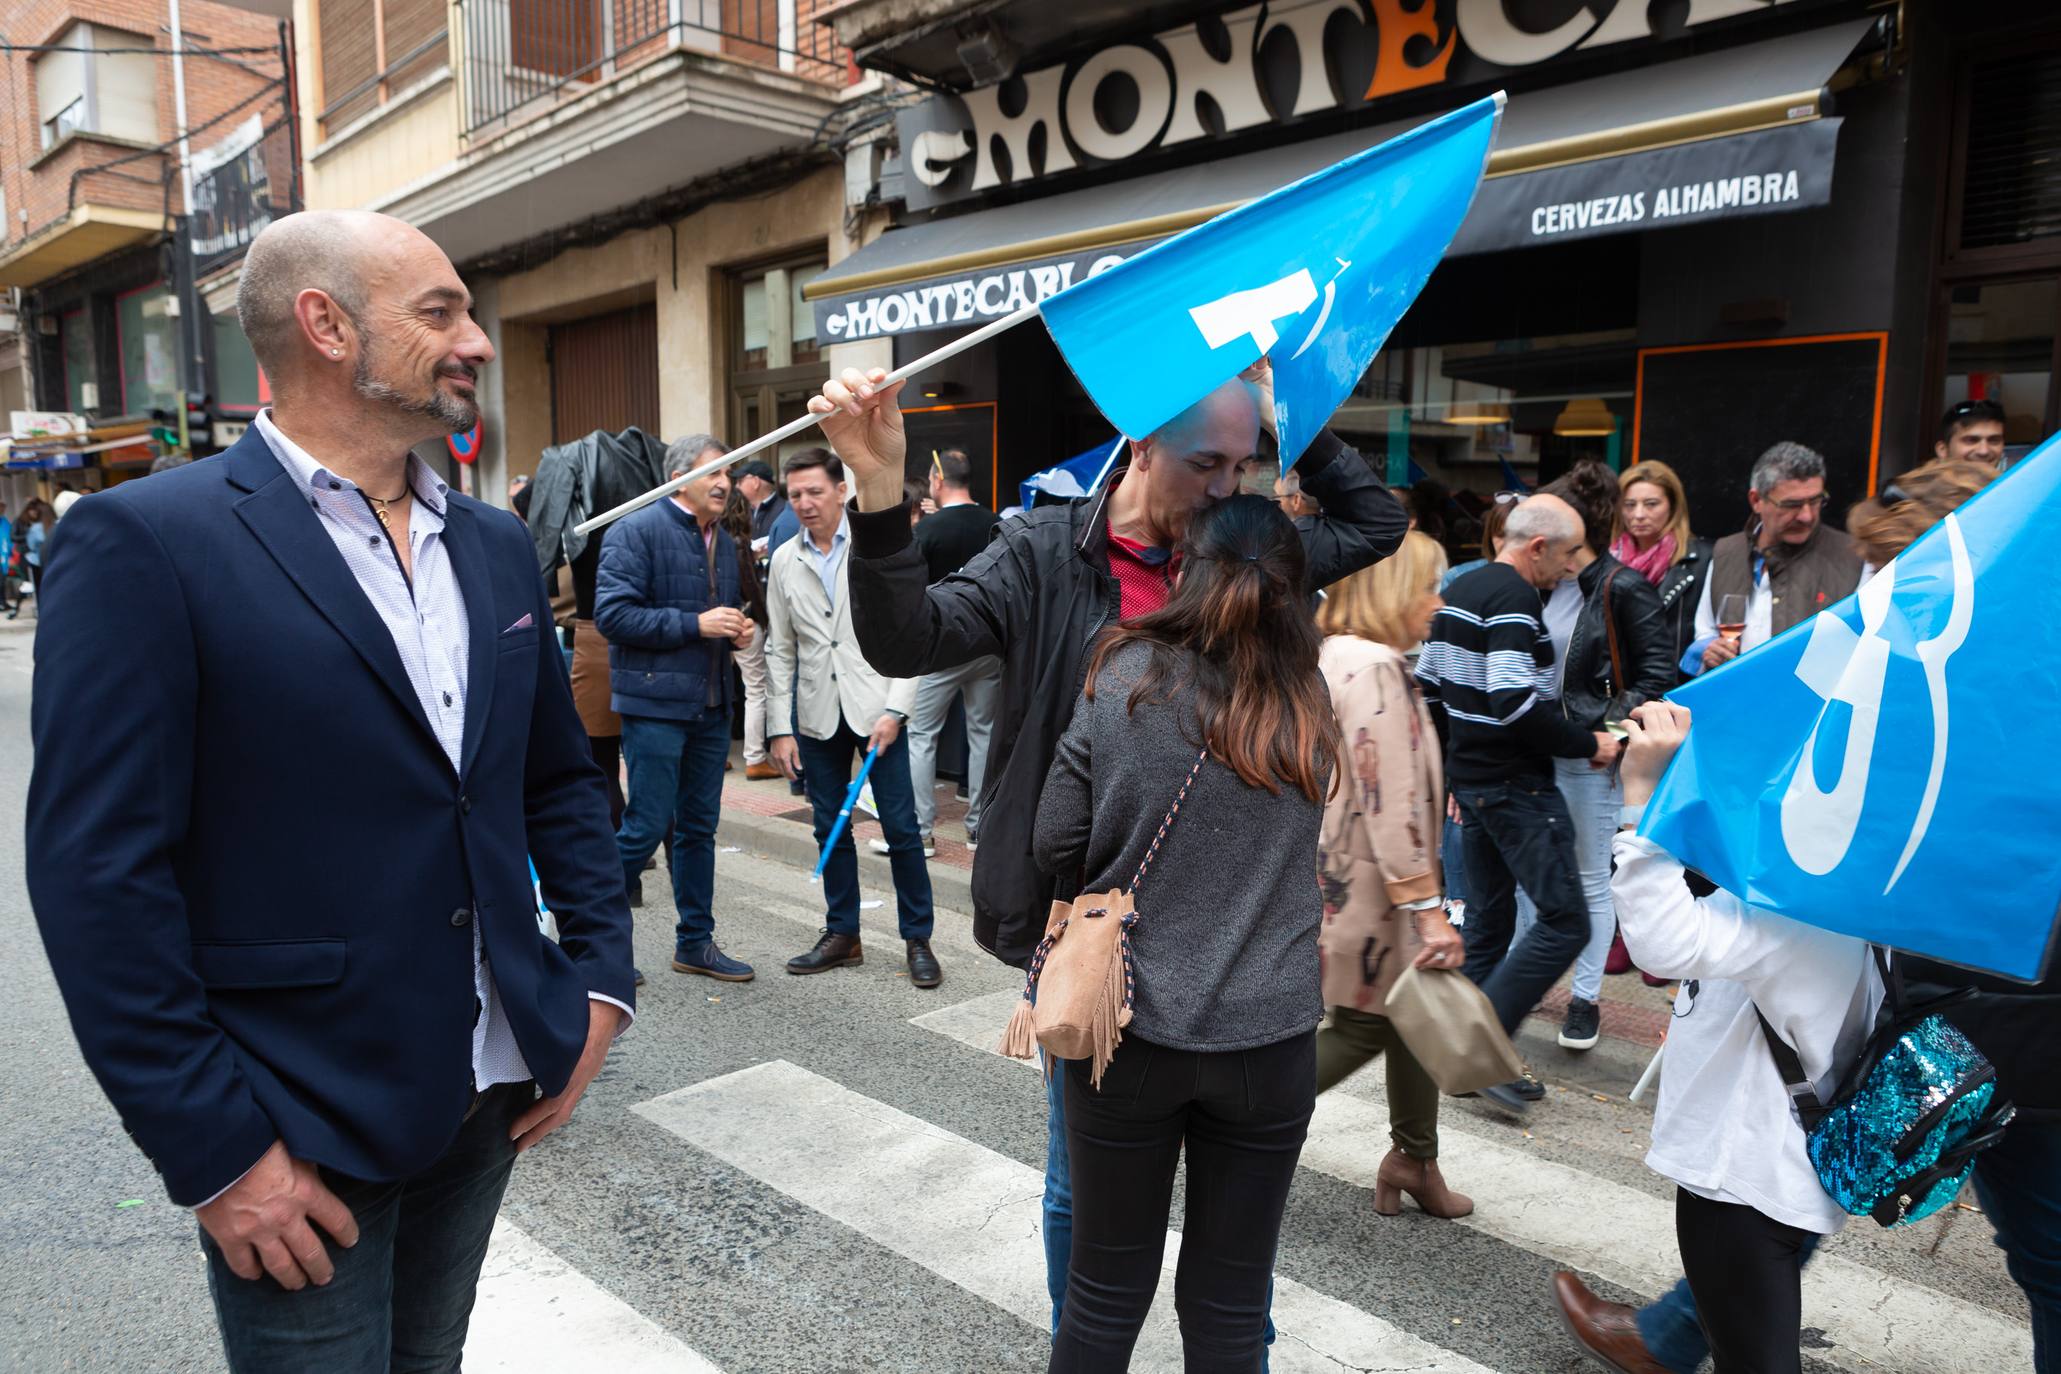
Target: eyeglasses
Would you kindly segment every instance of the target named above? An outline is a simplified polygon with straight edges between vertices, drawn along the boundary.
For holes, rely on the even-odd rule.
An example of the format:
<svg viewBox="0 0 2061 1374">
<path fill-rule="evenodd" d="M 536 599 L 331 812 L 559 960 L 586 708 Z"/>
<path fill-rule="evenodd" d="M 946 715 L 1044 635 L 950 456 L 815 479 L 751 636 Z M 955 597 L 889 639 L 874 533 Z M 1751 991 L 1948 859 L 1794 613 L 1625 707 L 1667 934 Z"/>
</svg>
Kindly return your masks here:
<svg viewBox="0 0 2061 1374">
<path fill-rule="evenodd" d="M 1778 501 L 1772 500 L 1767 503 L 1777 509 L 1790 514 L 1806 509 L 1814 509 L 1821 508 L 1829 498 L 1829 493 L 1821 493 L 1817 495 Z"/>
<path fill-rule="evenodd" d="M 1525 499 L 1526 493 L 1512 490 L 1497 491 L 1493 497 L 1495 504 L 1504 505 L 1519 502 Z"/>
</svg>

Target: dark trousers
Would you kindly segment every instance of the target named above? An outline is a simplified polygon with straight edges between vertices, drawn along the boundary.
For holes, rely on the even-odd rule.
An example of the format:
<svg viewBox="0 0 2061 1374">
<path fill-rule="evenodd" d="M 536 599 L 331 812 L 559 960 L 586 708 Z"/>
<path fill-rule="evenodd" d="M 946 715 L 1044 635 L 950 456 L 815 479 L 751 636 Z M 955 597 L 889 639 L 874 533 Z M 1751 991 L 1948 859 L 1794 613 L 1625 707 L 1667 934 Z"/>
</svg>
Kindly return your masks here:
<svg viewBox="0 0 2061 1374">
<path fill-rule="evenodd" d="M 2009 1127 L 2002 1141 L 1977 1155 L 1973 1181 L 1986 1218 L 1996 1230 L 1996 1243 L 2005 1251 L 2007 1270 L 2029 1298 L 2035 1374 L 2061 1374 L 2061 1121 L 2021 1117 Z"/>
<path fill-rule="evenodd" d="M 681 946 L 702 944 L 713 938 L 714 839 L 720 816 L 724 768 L 730 745 L 728 713 L 711 710 L 691 722 L 624 716 L 623 748 L 628 763 L 629 791 L 617 841 L 627 889 L 636 887 L 644 865 L 672 827 L 671 876 L 677 917 L 676 936 Z"/>
<path fill-rule="evenodd" d="M 1813 1233 L 1775 1221 L 1749 1206 L 1708 1200 L 1677 1189 L 1677 1237 L 1684 1269 L 1713 1357 L 1716 1374 L 1800 1374 L 1801 1270 L 1817 1239 Z"/>
<path fill-rule="evenodd" d="M 1386 1056 L 1386 1085 L 1393 1147 L 1404 1154 L 1421 1160 L 1438 1158 L 1437 1124 L 1440 1094 L 1433 1080 L 1402 1040 L 1387 1016 L 1334 1005 L 1316 1036 L 1316 1084 L 1319 1094 L 1328 1090 L 1378 1056 Z"/>
<path fill-rule="evenodd" d="M 1462 970 L 1486 994 L 1506 1032 L 1512 1033 L 1575 958 L 1587 940 L 1591 921 L 1579 877 L 1571 817 L 1564 798 L 1549 777 L 1536 787 L 1510 783 L 1479 786 L 1456 784 L 1452 790 L 1461 807 L 1469 900 L 1463 934 L 1467 956 Z M 1519 884 L 1537 905 L 1538 922 L 1512 945 Z"/>
<path fill-rule="evenodd" d="M 590 753 L 603 774 L 606 782 L 609 798 L 612 828 L 619 829 L 626 803 L 621 784 L 622 742 L 619 736 L 588 736 Z"/>
<path fill-rule="evenodd" d="M 1090 1086 L 1087 1060 L 1067 1061 L 1064 1110 L 1073 1205 L 1073 1243 L 1066 1296 L 1049 1368 L 1067 1374 L 1125 1370 L 1158 1285 L 1176 1166 L 1187 1152 L 1186 1213 L 1174 1287 L 1187 1374 L 1253 1374 L 1263 1368 L 1272 1269 L 1283 1213 L 1315 1100 L 1315 1036 L 1309 1031 L 1282 1042 L 1245 1051 L 1200 1053 L 1159 1046 L 1129 1034 L 1106 1070 L 1099 1090 Z"/>
<path fill-rule="evenodd" d="M 397 1182 L 365 1182 L 322 1169 L 322 1180 L 350 1210 L 359 1228 L 359 1242 L 348 1250 L 324 1239 L 336 1274 L 329 1284 L 289 1293 L 267 1275 L 249 1281 L 236 1276 L 211 1238 L 202 1232 L 209 1284 L 232 1374 L 448 1374 L 459 1369 L 477 1282 L 515 1154 L 508 1128 L 535 1100 L 535 1085 L 522 1082 L 488 1089 L 444 1155 L 422 1173 Z"/>
<path fill-rule="evenodd" d="M 929 940 L 933 929 L 932 891 L 918 827 L 908 761 L 907 733 L 905 729 L 877 760 L 868 776 L 883 832 L 890 847 L 890 862 L 896 894 L 901 938 Z M 835 735 L 821 741 L 797 732 L 795 736 L 803 767 L 803 779 L 812 810 L 816 843 L 820 852 L 841 809 L 852 780 L 855 759 L 863 759 L 868 742 L 841 722 Z M 849 821 L 823 869 L 827 928 L 836 934 L 860 934 L 857 855 Z"/>
</svg>

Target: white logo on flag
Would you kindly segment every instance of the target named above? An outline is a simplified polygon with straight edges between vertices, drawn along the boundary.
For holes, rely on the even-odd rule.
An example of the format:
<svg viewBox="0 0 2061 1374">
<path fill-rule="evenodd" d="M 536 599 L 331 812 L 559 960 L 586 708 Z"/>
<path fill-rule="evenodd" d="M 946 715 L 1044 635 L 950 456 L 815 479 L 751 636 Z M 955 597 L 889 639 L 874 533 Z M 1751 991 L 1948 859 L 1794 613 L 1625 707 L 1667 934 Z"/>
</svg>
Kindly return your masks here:
<svg viewBox="0 0 2061 1374">
<path fill-rule="evenodd" d="M 1794 672 L 1825 703 L 1804 745 L 1801 760 L 1780 803 L 1781 834 L 1792 861 L 1804 872 L 1821 877 L 1843 863 L 1856 835 L 1872 763 L 1891 646 L 1882 630 L 1892 605 L 1898 569 L 1893 559 L 1857 594 L 1863 622 L 1859 635 L 1830 611 L 1815 617 L 1806 646 Z M 1944 520 L 1952 559 L 1953 597 L 1947 624 L 1938 636 L 1916 646 L 1928 687 L 1933 725 L 1933 751 L 1927 783 L 1906 846 L 1884 890 L 1885 894 L 1898 882 L 1928 830 L 1945 770 L 1950 712 L 1945 677 L 1946 660 L 1964 644 L 1973 615 L 1974 584 L 1972 566 L 1957 518 L 1950 514 Z M 1819 732 L 1834 701 L 1851 707 L 1842 765 L 1830 791 L 1818 786 L 1814 761 Z"/>
<path fill-rule="evenodd" d="M 1188 311 L 1212 351 L 1249 335 L 1263 354 L 1269 352 L 1280 338 L 1273 322 L 1302 314 L 1317 298 L 1318 292 L 1310 272 L 1305 268 L 1269 284 L 1230 293 Z"/>
</svg>

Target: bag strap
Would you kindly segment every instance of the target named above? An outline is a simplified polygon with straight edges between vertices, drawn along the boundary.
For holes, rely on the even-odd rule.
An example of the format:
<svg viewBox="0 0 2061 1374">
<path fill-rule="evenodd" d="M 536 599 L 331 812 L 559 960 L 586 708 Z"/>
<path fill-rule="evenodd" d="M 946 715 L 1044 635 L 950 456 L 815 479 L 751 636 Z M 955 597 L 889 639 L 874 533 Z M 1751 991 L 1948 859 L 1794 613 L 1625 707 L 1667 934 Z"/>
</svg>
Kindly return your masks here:
<svg viewBox="0 0 2061 1374">
<path fill-rule="evenodd" d="M 1209 754 L 1206 745 L 1199 753 L 1195 762 L 1180 789 L 1139 866 L 1129 886 L 1129 890 L 1134 893 L 1145 876 L 1150 864 L 1174 823 L 1183 802 Z"/>
<path fill-rule="evenodd" d="M 1804 1130 L 1809 1133 L 1828 1110 L 1818 1098 L 1815 1086 L 1805 1073 L 1796 1051 L 1783 1040 L 1756 1005 L 1754 1009 L 1772 1058 L 1795 1105 Z"/>
<path fill-rule="evenodd" d="M 1613 695 L 1622 695 L 1626 689 L 1622 666 L 1619 637 L 1612 606 L 1611 593 L 1616 577 L 1616 570 L 1611 570 L 1606 576 L 1603 589 L 1603 609 L 1612 677 L 1611 682 Z"/>
</svg>

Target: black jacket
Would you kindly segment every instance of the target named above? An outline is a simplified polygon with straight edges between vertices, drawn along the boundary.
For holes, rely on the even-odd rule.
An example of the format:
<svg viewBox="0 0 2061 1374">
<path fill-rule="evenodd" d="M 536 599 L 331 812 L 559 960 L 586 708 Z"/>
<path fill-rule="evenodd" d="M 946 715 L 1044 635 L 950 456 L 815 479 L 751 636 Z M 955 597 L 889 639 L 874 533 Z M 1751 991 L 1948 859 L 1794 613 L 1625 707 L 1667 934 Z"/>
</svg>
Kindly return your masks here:
<svg viewBox="0 0 2061 1374">
<path fill-rule="evenodd" d="M 1670 636 L 1658 592 L 1645 578 L 1606 553 L 1582 571 L 1577 581 L 1585 598 L 1566 647 L 1560 706 L 1568 719 L 1587 730 L 1598 730 L 1619 700 L 1626 711 L 1671 689 L 1677 682 Z M 1615 622 L 1624 681 L 1614 680 L 1604 611 L 1606 585 Z"/>
<path fill-rule="evenodd" d="M 1677 684 L 1683 679 L 1678 664 L 1695 637 L 1695 619 L 1704 584 L 1709 575 L 1713 548 L 1711 541 L 1692 536 L 1687 553 L 1665 571 L 1656 588 L 1667 624 L 1675 670 L 1672 683 Z"/>
<path fill-rule="evenodd" d="M 884 676 L 916 677 L 990 655 L 1004 658 L 1002 702 L 989 753 L 973 885 L 976 942 L 1005 963 L 1023 964 L 1040 938 L 1052 899 L 1074 896 L 1074 878 L 1041 874 L 1032 855 L 1032 837 L 1041 790 L 1081 689 L 1089 645 L 1099 631 L 1119 617 L 1119 588 L 1108 562 L 1106 501 L 1121 473 L 1097 496 L 1039 508 L 1001 523 L 986 550 L 963 569 L 931 587 L 904 508 L 871 513 L 851 512 L 850 592 L 854 629 L 865 658 Z M 1365 461 L 1327 430 L 1318 435 L 1295 468 L 1326 514 L 1303 531 L 1311 589 L 1330 584 L 1394 552 L 1407 530 L 1407 515 Z"/>
<path fill-rule="evenodd" d="M 789 508 L 789 502 L 785 494 L 777 490 L 762 503 L 752 509 L 752 536 L 754 540 L 768 537 L 774 522 L 780 514 Z"/>
</svg>

